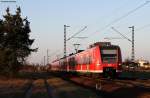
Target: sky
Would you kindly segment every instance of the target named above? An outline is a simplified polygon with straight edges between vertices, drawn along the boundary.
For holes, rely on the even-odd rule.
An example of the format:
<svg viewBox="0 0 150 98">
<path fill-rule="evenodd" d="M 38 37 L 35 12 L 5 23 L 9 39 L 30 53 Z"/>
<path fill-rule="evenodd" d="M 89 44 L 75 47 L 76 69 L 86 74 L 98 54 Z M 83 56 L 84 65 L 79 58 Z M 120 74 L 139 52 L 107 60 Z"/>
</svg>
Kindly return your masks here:
<svg viewBox="0 0 150 98">
<path fill-rule="evenodd" d="M 31 48 L 38 48 L 38 52 L 31 54 L 28 58 L 28 62 L 33 63 L 43 64 L 44 60 L 44 56 L 47 56 L 47 48 L 49 52 L 49 62 L 59 57 L 63 56 L 64 25 L 68 25 L 67 32 L 67 38 L 81 30 L 86 26 L 88 27 L 75 37 L 88 37 L 84 39 L 80 39 L 74 38 L 68 41 L 67 42 L 67 54 L 74 52 L 74 48 L 73 44 L 81 44 L 78 49 L 87 49 L 90 44 L 100 41 L 110 41 L 112 44 L 119 45 L 121 49 L 123 59 L 130 58 L 131 56 L 131 42 L 125 39 L 104 39 L 106 38 L 117 37 L 122 38 L 118 33 L 111 29 L 113 27 L 126 36 L 131 40 L 131 29 L 128 28 L 131 26 L 135 26 L 135 59 L 143 59 L 150 60 L 150 45 L 149 47 L 150 38 L 149 40 L 150 35 L 149 30 L 150 32 L 150 3 L 148 3 L 143 6 L 139 8 L 138 7 L 146 2 L 146 0 L 16 0 L 16 3 L 0 3 L 0 17 L 2 20 L 2 15 L 4 15 L 7 7 L 10 7 L 11 12 L 14 13 L 17 7 L 21 6 L 22 13 L 22 17 L 27 17 L 30 22 L 31 32 L 29 37 L 35 39 L 35 41 Z"/>
</svg>

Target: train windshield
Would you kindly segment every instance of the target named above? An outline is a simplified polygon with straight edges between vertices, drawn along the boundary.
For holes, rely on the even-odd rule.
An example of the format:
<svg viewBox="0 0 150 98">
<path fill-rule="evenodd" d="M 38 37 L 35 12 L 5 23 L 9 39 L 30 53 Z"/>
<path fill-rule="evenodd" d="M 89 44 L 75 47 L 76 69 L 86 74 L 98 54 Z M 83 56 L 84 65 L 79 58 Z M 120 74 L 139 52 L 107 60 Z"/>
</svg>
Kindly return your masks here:
<svg viewBox="0 0 150 98">
<path fill-rule="evenodd" d="M 102 62 L 105 63 L 116 63 L 117 61 L 117 56 L 118 52 L 117 54 L 117 48 L 101 48 L 101 54 Z"/>
</svg>

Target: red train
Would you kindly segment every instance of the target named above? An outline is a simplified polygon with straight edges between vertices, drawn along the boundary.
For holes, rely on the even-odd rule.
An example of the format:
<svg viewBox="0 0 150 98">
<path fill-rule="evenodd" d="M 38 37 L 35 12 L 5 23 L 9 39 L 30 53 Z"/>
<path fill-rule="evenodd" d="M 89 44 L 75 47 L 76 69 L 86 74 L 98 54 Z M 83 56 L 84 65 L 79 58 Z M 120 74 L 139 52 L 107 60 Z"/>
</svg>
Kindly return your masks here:
<svg viewBox="0 0 150 98">
<path fill-rule="evenodd" d="M 52 71 L 70 72 L 81 73 L 101 74 L 105 77 L 116 77 L 117 74 L 121 72 L 121 68 L 122 60 L 121 51 L 119 47 L 120 46 L 115 45 L 111 45 L 111 43 L 109 42 L 98 42 L 90 46 L 89 49 L 82 51 L 77 52 L 79 53 L 73 54 L 72 54 L 64 58 L 59 59 L 52 62 L 50 67 Z"/>
</svg>

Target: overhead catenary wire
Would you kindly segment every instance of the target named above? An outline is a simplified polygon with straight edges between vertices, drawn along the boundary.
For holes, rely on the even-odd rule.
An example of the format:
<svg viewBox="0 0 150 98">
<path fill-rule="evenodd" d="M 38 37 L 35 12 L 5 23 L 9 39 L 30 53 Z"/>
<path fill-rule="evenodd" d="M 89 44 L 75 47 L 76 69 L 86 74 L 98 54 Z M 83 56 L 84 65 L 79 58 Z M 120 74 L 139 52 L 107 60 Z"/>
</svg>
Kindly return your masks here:
<svg viewBox="0 0 150 98">
<path fill-rule="evenodd" d="M 114 13 L 118 12 L 120 9 L 125 7 L 131 0 L 127 0 L 126 2 L 122 2 L 123 5 L 120 6 L 116 8 L 106 16 L 102 16 L 101 19 L 103 19 L 107 17 L 109 17 L 113 15 L 114 15 Z M 98 20 L 93 23 L 89 24 L 87 24 L 87 27 L 93 26 L 94 24 L 97 25 L 98 24 Z M 140 0 L 140 1 L 141 1 L 142 0 Z"/>
<path fill-rule="evenodd" d="M 114 20 L 105 26 L 101 29 L 96 31 L 96 32 L 94 32 L 95 33 L 98 31 L 102 31 L 107 28 L 114 24 L 114 23 L 118 22 L 123 19 L 127 17 L 128 16 L 141 8 L 150 2 L 150 1 L 147 1 L 144 3 L 132 10 L 120 17 Z M 77 35 L 81 32 L 84 31 L 87 27 L 86 25 L 83 29 L 74 34 L 66 40 L 68 41 L 73 38 L 75 38 L 73 37 Z M 91 37 L 91 34 L 90 35 L 87 37 Z M 92 32 L 92 36 L 93 34 Z"/>
<path fill-rule="evenodd" d="M 136 30 L 136 32 L 137 32 L 149 27 L 150 27 L 150 24 L 146 24 L 146 25 L 140 27 L 134 30 Z M 131 32 L 127 32 L 126 35 L 131 34 Z"/>
<path fill-rule="evenodd" d="M 12 0 L 0 0 L 0 2 L 5 3 L 9 3 L 7 2 L 12 3 L 16 3 L 18 1 Z"/>
<path fill-rule="evenodd" d="M 65 41 L 67 41 L 71 40 L 73 38 L 83 38 L 81 39 L 86 38 L 88 37 L 76 37 L 76 35 L 77 35 L 83 31 L 88 27 L 86 25 L 85 27 L 74 34 Z"/>
<path fill-rule="evenodd" d="M 88 27 L 89 27 L 90 24 L 88 24 L 88 25 L 84 27 L 84 28 L 80 30 L 76 33 L 74 34 L 65 41 L 67 41 L 71 40 L 73 38 L 84 39 L 89 37 L 76 37 L 78 36 L 75 36 L 79 34 L 83 31 Z M 116 9 L 114 10 L 119 10 L 121 8 L 119 7 Z M 111 16 L 110 14 L 109 16 Z M 121 5 L 121 7 L 122 7 L 122 6 Z"/>
<path fill-rule="evenodd" d="M 150 27 L 150 24 L 146 24 L 146 25 L 140 27 L 134 30 L 136 30 L 136 32 L 137 32 L 149 27 Z M 121 39 L 123 38 L 115 37 L 105 37 L 104 39 L 110 40 L 113 39 Z M 127 32 L 125 35 L 131 34 L 131 32 Z"/>
<path fill-rule="evenodd" d="M 85 27 L 74 34 L 65 41 L 69 41 L 70 40 L 83 31 L 88 27 L 86 25 Z"/>
<path fill-rule="evenodd" d="M 112 28 L 112 29 L 124 38 L 131 42 L 132 42 L 129 38 L 124 35 L 113 27 Z"/>
<path fill-rule="evenodd" d="M 63 55 L 63 53 L 61 49 L 58 49 L 49 54 L 49 57 L 50 61 L 53 59 L 51 58 L 59 55 Z"/>
<path fill-rule="evenodd" d="M 97 30 L 94 32 L 86 36 L 89 38 L 87 38 L 82 40 L 82 44 L 83 46 L 83 42 L 86 42 L 84 41 L 94 36 L 94 34 L 97 34 L 97 32 L 101 32 L 114 24 L 120 21 L 128 16 L 136 11 L 140 9 L 149 3 L 150 3 L 150 1 L 147 1 L 137 7 L 131 10 L 120 17 L 112 21 L 106 25 L 102 28 L 98 30 Z M 130 40 L 130 42 L 131 42 L 131 41 Z"/>
<path fill-rule="evenodd" d="M 150 27 L 150 24 L 146 24 L 148 25 L 145 25 L 135 30 L 138 31 L 142 30 L 148 27 Z"/>
<path fill-rule="evenodd" d="M 146 1 L 146 2 L 142 4 L 130 11 L 118 18 L 112 21 L 108 24 L 103 27 L 102 29 L 98 30 L 97 29 L 94 33 L 97 33 L 99 30 L 99 32 L 104 30 L 109 27 L 115 23 L 120 21 L 121 20 L 125 18 L 136 11 L 143 7 L 149 3 L 150 3 L 150 1 Z M 94 34 L 92 32 L 91 35 L 90 33 L 88 37 L 92 37 L 90 36 Z"/>
<path fill-rule="evenodd" d="M 104 39 L 110 40 L 113 39 L 123 39 L 120 37 L 105 37 Z"/>
<path fill-rule="evenodd" d="M 75 33 L 65 41 L 68 41 L 72 39 L 72 38 L 76 38 L 81 39 L 88 38 L 86 37 L 82 37 L 76 36 L 85 30 L 86 28 L 87 30 L 87 26 L 85 26 L 77 32 Z M 75 49 L 76 51 L 77 53 L 77 49 Z"/>
</svg>

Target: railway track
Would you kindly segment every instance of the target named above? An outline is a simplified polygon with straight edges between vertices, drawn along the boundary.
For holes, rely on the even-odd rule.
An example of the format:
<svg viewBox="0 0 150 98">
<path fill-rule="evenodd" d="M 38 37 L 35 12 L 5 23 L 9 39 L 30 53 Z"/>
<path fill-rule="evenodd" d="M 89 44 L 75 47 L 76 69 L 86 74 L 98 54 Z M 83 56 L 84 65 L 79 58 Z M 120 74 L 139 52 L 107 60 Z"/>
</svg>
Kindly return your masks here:
<svg viewBox="0 0 150 98">
<path fill-rule="evenodd" d="M 90 89 L 98 94 L 102 96 L 102 98 L 121 98 L 119 97 L 124 98 L 149 98 L 150 96 L 150 80 L 148 79 L 149 80 L 135 79 L 137 80 L 133 79 L 110 79 L 100 78 L 96 77 L 98 78 L 93 78 L 85 76 L 71 76 L 73 75 L 68 76 L 68 75 L 66 76 L 62 75 L 64 76 L 60 76 L 64 79 L 72 82 L 80 86 L 84 87 L 88 89 Z"/>
<path fill-rule="evenodd" d="M 79 83 L 83 83 L 83 85 L 88 86 L 94 88 L 95 86 L 95 89 L 100 90 L 104 89 L 102 88 L 105 87 L 107 85 L 112 85 L 114 87 L 135 87 L 149 89 L 150 91 L 150 81 L 149 79 L 145 80 L 139 79 L 122 79 L 124 78 L 120 79 L 113 79 L 99 78 L 100 77 L 94 78 L 86 76 L 79 76 L 78 79 L 71 79 L 74 81 L 78 81 L 76 82 L 81 81 L 83 81 Z M 86 82 L 85 84 L 84 82 L 85 80 Z"/>
<path fill-rule="evenodd" d="M 30 83 L 29 81 L 28 86 L 24 92 L 23 97 L 24 98 L 71 98 L 69 97 L 76 98 L 87 98 L 92 95 L 93 97 L 91 98 L 100 98 L 96 96 L 100 96 L 101 95 L 97 95 L 95 92 L 91 92 L 93 91 L 80 87 L 82 86 L 76 85 L 75 85 L 69 81 L 67 81 L 59 77 L 51 76 L 53 77 L 43 77 L 42 75 L 42 77 L 35 79 L 35 78 L 30 80 Z M 39 97 L 40 96 L 37 96 L 38 93 L 42 93 L 41 92 L 45 94 L 43 97 L 43 95 Z M 89 92 L 88 94 L 85 92 Z M 35 95 L 36 92 L 36 97 Z M 76 94 L 77 92 L 77 96 Z"/>
<path fill-rule="evenodd" d="M 42 75 L 41 76 L 37 74 L 37 75 L 34 76 L 34 78 L 30 79 L 28 84 L 27 85 L 25 90 L 24 91 L 22 96 L 24 97 L 22 98 L 40 98 L 38 97 L 43 98 L 43 97 L 46 98 L 57 98 L 57 97 L 53 95 L 53 91 L 54 91 L 52 87 L 51 87 L 47 81 L 47 80 L 51 78 L 49 77 L 47 78 L 46 76 Z"/>
<path fill-rule="evenodd" d="M 123 80 L 115 79 L 117 80 L 112 80 L 114 83 L 119 84 L 125 86 L 137 87 L 150 89 L 150 81 L 148 80 Z"/>
<path fill-rule="evenodd" d="M 34 78 L 30 79 L 30 80 L 23 94 L 23 98 L 58 98 L 59 95 L 59 98 L 63 97 L 64 98 L 70 98 L 71 95 L 72 96 L 74 96 L 74 93 L 71 94 L 67 92 L 69 91 L 60 91 L 63 89 L 64 90 L 66 88 L 62 88 L 64 87 L 68 88 L 72 88 L 72 86 L 68 87 L 66 87 L 70 85 L 67 84 L 72 81 L 73 82 L 76 84 L 79 84 L 79 86 L 82 86 L 88 89 L 92 88 L 92 90 L 94 93 L 96 89 L 97 94 L 101 96 L 104 96 L 104 98 L 111 98 L 109 97 L 113 95 L 116 96 L 112 98 L 120 98 L 121 95 L 122 97 L 122 93 L 126 93 L 133 90 L 134 91 L 133 96 L 136 96 L 136 94 L 141 92 L 143 93 L 147 93 L 148 97 L 149 96 L 148 92 L 150 92 L 150 80 L 143 80 L 137 79 L 136 81 L 131 79 L 114 79 L 97 78 L 93 78 L 85 76 L 66 76 L 62 76 L 63 80 L 60 79 L 60 76 L 57 76 L 59 78 L 53 77 L 47 77 L 44 75 L 40 75 L 42 76 L 36 75 L 39 77 L 34 76 Z M 64 83 L 62 81 L 65 80 L 69 81 L 68 83 L 64 82 Z M 45 95 L 40 95 L 40 97 L 37 95 L 41 93 Z M 61 82 L 57 82 L 57 80 L 61 81 Z M 62 92 L 63 92 L 63 96 L 61 96 Z M 61 84 L 63 84 L 67 85 L 65 86 Z M 127 96 L 130 97 L 130 95 Z M 35 95 L 36 92 L 36 97 Z M 53 79 L 55 78 L 57 79 Z M 68 95 L 69 97 L 67 97 Z M 58 84 L 60 85 L 57 85 Z"/>
<path fill-rule="evenodd" d="M 33 85 L 34 80 L 30 80 L 30 83 L 29 81 L 28 86 L 24 92 L 23 95 L 24 98 L 30 98 L 32 93 Z"/>
</svg>

